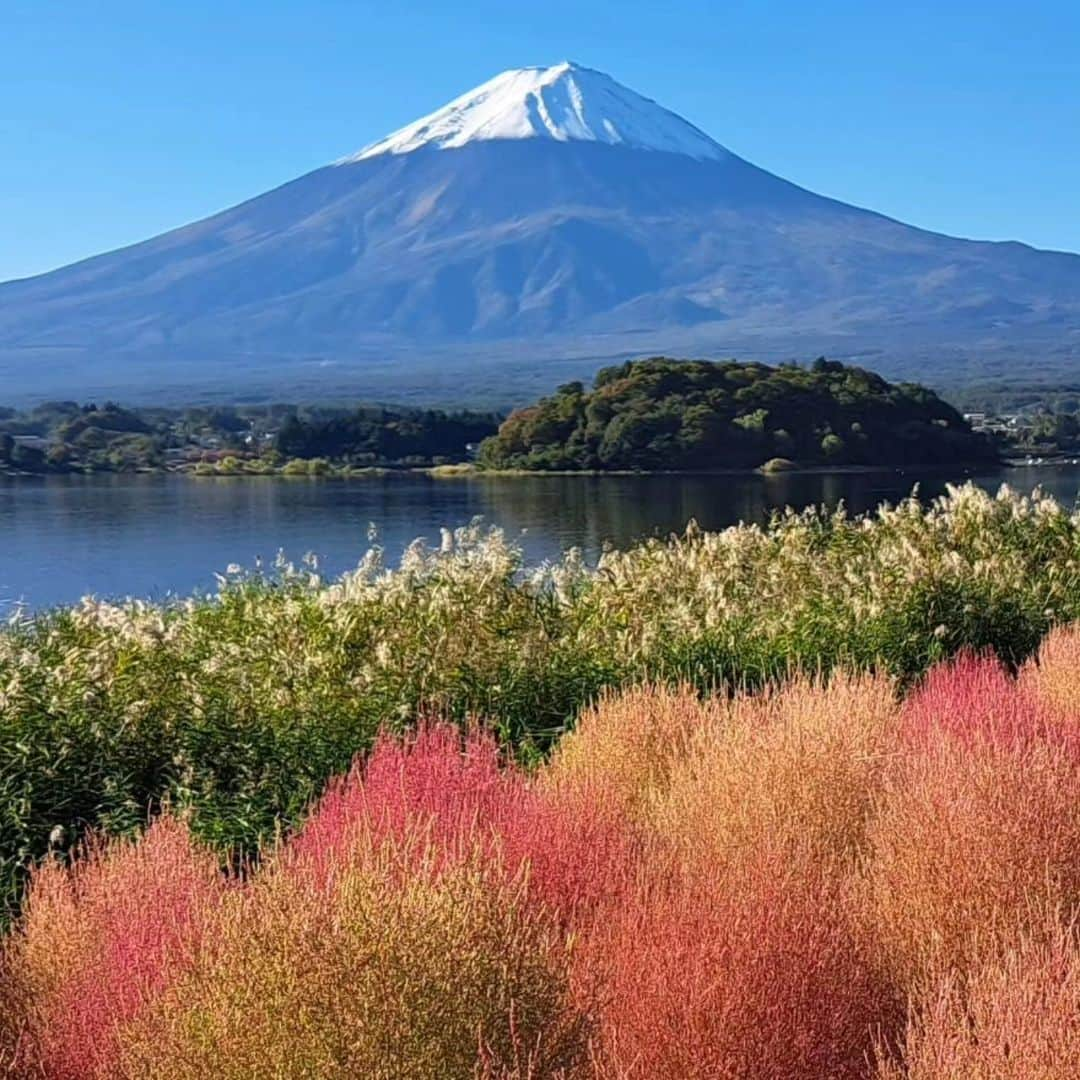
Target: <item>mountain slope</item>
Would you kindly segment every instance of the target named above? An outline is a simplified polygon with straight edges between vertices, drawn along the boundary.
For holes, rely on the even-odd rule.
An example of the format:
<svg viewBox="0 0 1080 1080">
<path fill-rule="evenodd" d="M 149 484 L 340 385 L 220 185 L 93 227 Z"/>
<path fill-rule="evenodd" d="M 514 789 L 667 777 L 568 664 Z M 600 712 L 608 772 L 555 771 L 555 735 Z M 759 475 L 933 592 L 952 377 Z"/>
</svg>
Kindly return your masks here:
<svg viewBox="0 0 1080 1080">
<path fill-rule="evenodd" d="M 0 372 L 15 391 L 58 379 L 68 387 L 257 387 L 280 393 L 307 384 L 394 393 L 423 383 L 432 369 L 453 381 L 482 370 L 511 388 L 542 384 L 610 357 L 653 350 L 752 354 L 761 359 L 831 355 L 869 358 L 886 373 L 943 377 L 1004 366 L 1027 354 L 1064 366 L 1080 359 L 1080 256 L 1038 251 L 1019 244 L 973 242 L 937 235 L 807 192 L 740 159 L 679 118 L 604 76 L 572 65 L 507 73 L 380 143 L 220 214 L 137 245 L 0 288 Z"/>
</svg>

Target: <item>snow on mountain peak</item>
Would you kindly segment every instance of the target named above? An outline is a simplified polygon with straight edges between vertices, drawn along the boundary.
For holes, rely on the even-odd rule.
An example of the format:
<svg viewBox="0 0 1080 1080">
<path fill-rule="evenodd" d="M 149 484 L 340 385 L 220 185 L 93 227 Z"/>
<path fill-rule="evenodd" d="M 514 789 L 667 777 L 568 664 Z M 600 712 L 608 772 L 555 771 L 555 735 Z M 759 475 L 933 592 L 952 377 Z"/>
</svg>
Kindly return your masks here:
<svg viewBox="0 0 1080 1080">
<path fill-rule="evenodd" d="M 544 138 L 562 142 L 585 141 L 686 155 L 698 159 L 723 159 L 729 152 L 685 120 L 602 73 L 567 61 L 556 66 L 508 70 L 441 108 L 337 163 L 347 164 L 384 154 L 405 154 L 427 146 L 450 149 L 485 140 Z"/>
</svg>

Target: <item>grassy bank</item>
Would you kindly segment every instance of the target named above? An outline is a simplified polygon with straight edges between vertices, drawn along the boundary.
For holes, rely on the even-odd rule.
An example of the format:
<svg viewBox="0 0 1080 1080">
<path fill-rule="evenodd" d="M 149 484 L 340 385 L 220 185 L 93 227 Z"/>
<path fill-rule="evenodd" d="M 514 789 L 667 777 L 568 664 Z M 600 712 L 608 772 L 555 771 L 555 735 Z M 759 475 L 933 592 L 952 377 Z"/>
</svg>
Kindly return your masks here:
<svg viewBox="0 0 1080 1080">
<path fill-rule="evenodd" d="M 529 569 L 500 534 L 468 529 L 447 537 L 440 551 L 413 546 L 398 566 L 388 567 L 377 547 L 343 580 L 323 583 L 310 567 L 280 567 L 268 577 L 230 576 L 216 595 L 165 604 L 92 602 L 12 623 L 0 635 L 0 862 L 5 901 L 17 897 L 28 863 L 50 848 L 65 850 L 90 825 L 118 833 L 138 828 L 165 803 L 189 813 L 194 833 L 221 852 L 246 851 L 298 816 L 331 774 L 342 772 L 383 726 L 399 731 L 432 714 L 460 722 L 479 715 L 526 760 L 535 757 L 605 688 L 652 681 L 753 687 L 797 668 L 826 672 L 838 665 L 886 672 L 904 683 L 961 647 L 992 647 L 1010 664 L 1028 657 L 1050 625 L 1080 617 L 1080 518 L 1050 501 L 960 488 L 927 510 L 914 501 L 862 518 L 811 512 L 707 535 L 698 532 L 609 554 L 592 570 L 571 553 L 557 564 Z"/>
</svg>

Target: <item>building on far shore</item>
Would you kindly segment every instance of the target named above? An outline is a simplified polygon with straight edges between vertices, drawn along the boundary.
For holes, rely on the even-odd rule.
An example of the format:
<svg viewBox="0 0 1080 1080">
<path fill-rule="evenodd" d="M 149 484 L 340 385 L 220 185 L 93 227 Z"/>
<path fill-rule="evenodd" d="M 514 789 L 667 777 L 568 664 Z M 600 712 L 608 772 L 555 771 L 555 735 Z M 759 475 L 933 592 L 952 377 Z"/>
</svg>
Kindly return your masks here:
<svg viewBox="0 0 1080 1080">
<path fill-rule="evenodd" d="M 13 442 L 17 446 L 33 450 L 46 451 L 50 448 L 51 444 L 47 438 L 36 435 L 13 435 Z"/>
</svg>

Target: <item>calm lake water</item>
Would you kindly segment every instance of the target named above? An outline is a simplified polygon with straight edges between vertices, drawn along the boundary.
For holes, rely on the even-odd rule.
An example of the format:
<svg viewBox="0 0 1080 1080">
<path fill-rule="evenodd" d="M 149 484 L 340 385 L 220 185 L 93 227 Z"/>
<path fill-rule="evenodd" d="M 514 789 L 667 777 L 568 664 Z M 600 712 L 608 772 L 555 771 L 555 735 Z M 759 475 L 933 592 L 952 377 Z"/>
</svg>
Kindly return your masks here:
<svg viewBox="0 0 1080 1080">
<path fill-rule="evenodd" d="M 458 527 L 479 516 L 518 539 L 532 563 L 577 545 L 593 560 L 606 543 L 623 546 L 643 537 L 681 531 L 691 518 L 710 531 L 740 521 L 763 521 L 774 508 L 843 501 L 854 512 L 906 496 L 917 482 L 923 498 L 932 498 L 965 475 L 892 471 L 874 474 L 716 477 L 478 477 L 434 479 L 420 474 L 344 481 L 271 478 L 194 478 L 164 475 L 0 479 L 0 613 L 19 601 L 35 609 L 73 601 L 84 595 L 158 597 L 214 587 L 213 574 L 234 562 L 251 567 L 258 556 L 269 563 L 280 549 L 294 560 L 310 551 L 320 555 L 325 572 L 334 575 L 354 566 L 368 545 L 368 529 L 373 523 L 389 556 L 396 558 L 407 543 L 420 535 L 438 543 L 440 526 Z M 1038 485 L 1071 507 L 1080 492 L 1080 467 L 1015 468 L 968 476 L 993 491 L 1004 481 L 1025 492 Z"/>
</svg>

